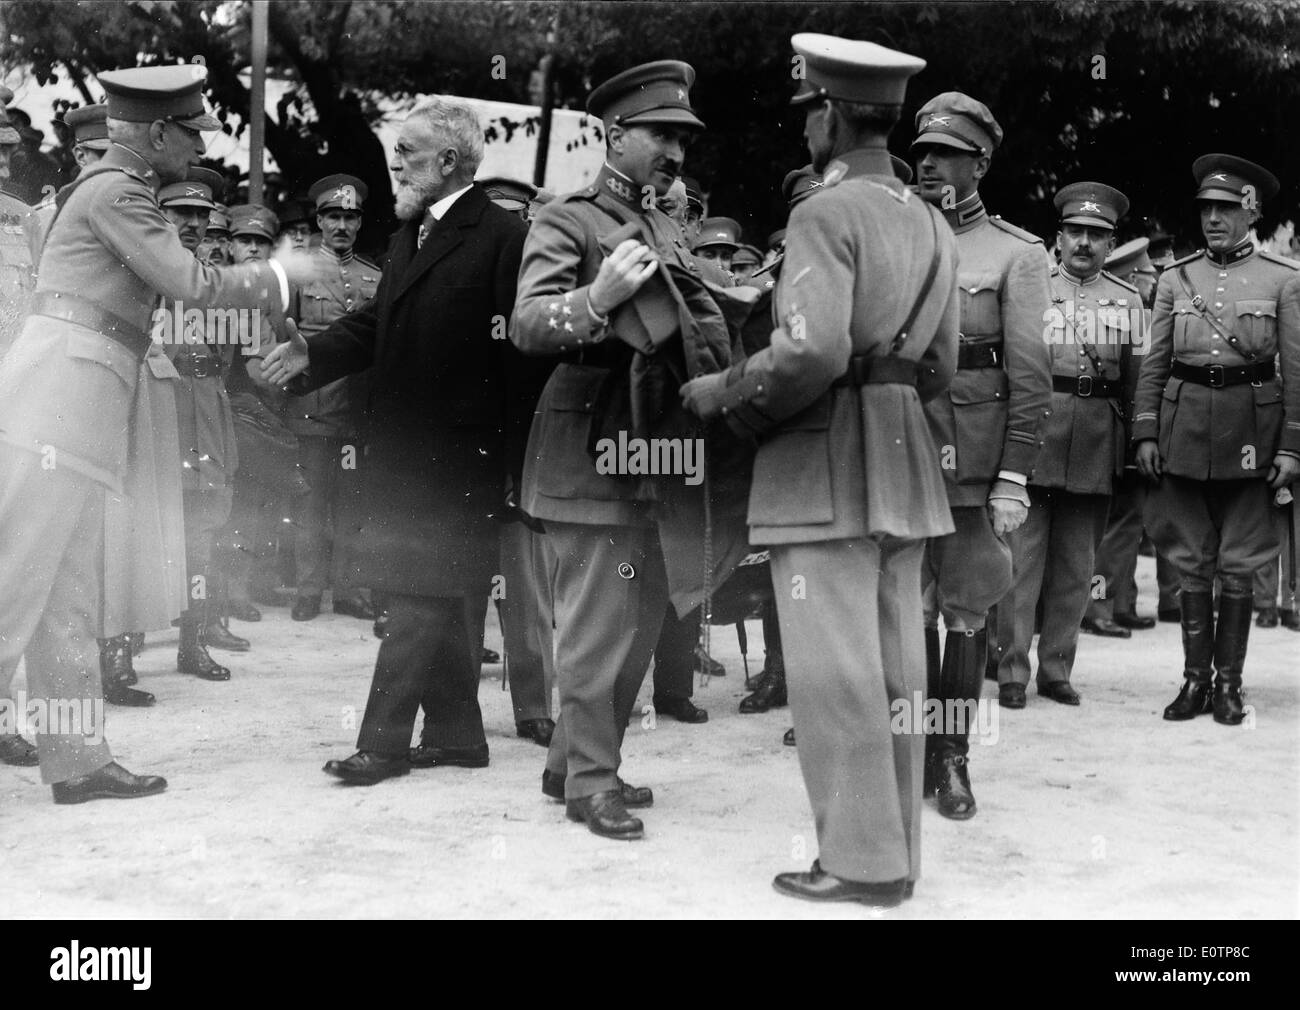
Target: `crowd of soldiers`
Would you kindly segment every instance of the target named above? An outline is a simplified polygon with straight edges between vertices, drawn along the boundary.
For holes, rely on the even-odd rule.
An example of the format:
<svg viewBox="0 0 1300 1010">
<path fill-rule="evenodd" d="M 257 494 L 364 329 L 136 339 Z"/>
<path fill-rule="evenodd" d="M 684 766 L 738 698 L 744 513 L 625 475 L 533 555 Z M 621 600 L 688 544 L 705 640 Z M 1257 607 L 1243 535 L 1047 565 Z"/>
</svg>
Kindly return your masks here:
<svg viewBox="0 0 1300 1010">
<path fill-rule="evenodd" d="M 179 624 L 178 671 L 214 681 L 232 676 L 207 650 L 248 650 L 228 620 L 255 621 L 293 585 L 293 619 L 314 619 L 328 590 L 336 613 L 373 620 L 381 644 L 356 753 L 324 768 L 344 783 L 369 786 L 420 767 L 486 767 L 490 756 L 475 695 L 488 597 L 498 600 L 517 733 L 548 748 L 540 789 L 601 837 L 639 839 L 654 793 L 620 778 L 622 738 L 652 658 L 655 711 L 690 724 L 708 721 L 691 697 L 695 676 L 726 675 L 708 653 L 709 625 L 761 617 L 766 658 L 739 710 L 750 714 L 788 705 L 821 850 L 811 871 L 778 875 L 776 889 L 809 900 L 898 905 L 919 879 L 922 796 L 951 820 L 975 816 L 968 734 L 987 677 L 1002 708 L 1024 709 L 1031 671 L 1040 697 L 1073 707 L 1080 632 L 1123 638 L 1165 620 L 1182 622 L 1183 686 L 1163 716 L 1240 725 L 1249 624 L 1297 629 L 1292 482 L 1300 468 L 1300 263 L 1258 249 L 1250 230 L 1280 184 L 1265 168 L 1230 154 L 1205 154 L 1191 168 L 1206 248 L 1175 260 L 1167 234 L 1118 242 L 1131 201 L 1113 185 L 1077 180 L 1059 189 L 1054 247 L 986 210 L 978 191 L 1004 135 L 991 109 L 970 95 L 945 91 L 920 106 L 907 161 L 886 148 L 920 59 L 869 43 L 803 33 L 791 41 L 807 72 L 794 97 L 812 162 L 784 176 L 789 224 L 756 247 L 733 218 L 706 215 L 706 187 L 682 172 L 689 140 L 705 128 L 689 99 L 695 71 L 672 59 L 635 66 L 592 91 L 587 110 L 606 127 L 607 161 L 590 187 L 558 197 L 515 180 L 477 180 L 482 128 L 466 103 L 432 98 L 410 114 L 393 155 L 401 227 L 380 266 L 353 252 L 368 190 L 353 176 L 329 175 L 280 208 L 222 204 L 221 176 L 189 165 L 209 128 L 196 78 L 164 68 L 101 74 L 108 104 L 69 111 L 79 178 L 36 209 L 4 195 L 5 358 L 0 369 L 0 687 L 25 653 L 33 696 L 102 696 L 115 705 L 152 705 L 131 664 L 144 632 Z M 158 793 L 166 782 L 117 767 L 105 743 L 46 733 L 36 747 L 12 732 L 0 737 L 3 761 L 39 765 L 58 802 Z M 699 442 L 706 477 L 603 462 L 607 447 Z M 1158 616 L 1137 613 L 1134 569 L 1146 535 L 1159 562 Z M 899 732 L 890 715 L 915 697 L 940 714 L 924 733 Z M 79 651 L 90 631 L 100 644 L 95 669 Z M 18 136 L 0 121 L 1 166 Z"/>
</svg>

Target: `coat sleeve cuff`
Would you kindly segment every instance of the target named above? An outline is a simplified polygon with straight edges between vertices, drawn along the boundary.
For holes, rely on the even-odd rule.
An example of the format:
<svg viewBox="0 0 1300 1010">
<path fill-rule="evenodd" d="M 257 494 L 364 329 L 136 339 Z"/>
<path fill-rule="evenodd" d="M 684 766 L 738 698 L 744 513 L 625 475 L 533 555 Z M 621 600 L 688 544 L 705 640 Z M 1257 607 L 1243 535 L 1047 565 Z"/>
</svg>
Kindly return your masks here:
<svg viewBox="0 0 1300 1010">
<path fill-rule="evenodd" d="M 1139 414 L 1135 417 L 1132 427 L 1132 441 L 1136 443 L 1145 440 L 1156 440 L 1158 436 L 1158 417 L 1147 414 Z"/>
<path fill-rule="evenodd" d="M 1020 474 L 1027 474 L 1032 475 L 1035 462 L 1040 450 L 1040 445 L 1036 440 L 1026 441 L 1008 439 L 1005 445 L 999 469 L 1003 471 L 1010 471 Z"/>
</svg>

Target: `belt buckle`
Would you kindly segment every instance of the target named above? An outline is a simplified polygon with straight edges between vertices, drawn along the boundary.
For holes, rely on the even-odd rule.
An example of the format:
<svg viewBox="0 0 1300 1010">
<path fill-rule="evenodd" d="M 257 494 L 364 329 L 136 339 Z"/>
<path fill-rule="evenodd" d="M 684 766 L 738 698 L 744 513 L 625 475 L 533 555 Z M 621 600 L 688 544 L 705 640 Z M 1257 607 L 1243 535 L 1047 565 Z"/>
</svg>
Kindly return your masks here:
<svg viewBox="0 0 1300 1010">
<path fill-rule="evenodd" d="M 1225 387 L 1226 381 L 1225 367 L 1217 364 L 1208 366 L 1210 388 L 1220 389 Z"/>
<path fill-rule="evenodd" d="M 191 356 L 191 373 L 193 378 L 205 378 L 209 377 L 213 374 L 209 369 L 210 358 L 206 355 L 202 357 L 197 357 Z"/>
<path fill-rule="evenodd" d="M 1093 377 L 1089 375 L 1082 375 L 1077 377 L 1076 395 L 1084 398 L 1093 396 Z"/>
</svg>

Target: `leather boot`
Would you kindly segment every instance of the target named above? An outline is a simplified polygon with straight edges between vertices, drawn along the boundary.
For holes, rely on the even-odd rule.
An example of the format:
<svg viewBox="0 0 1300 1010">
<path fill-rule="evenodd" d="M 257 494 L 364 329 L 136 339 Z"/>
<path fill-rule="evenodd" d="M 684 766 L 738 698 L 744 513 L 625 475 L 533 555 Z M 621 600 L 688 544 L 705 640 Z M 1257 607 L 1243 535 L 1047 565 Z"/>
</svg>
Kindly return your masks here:
<svg viewBox="0 0 1300 1010">
<path fill-rule="evenodd" d="M 939 812 L 950 819 L 965 820 L 976 814 L 976 803 L 970 786 L 967 767 L 969 725 L 949 725 L 948 701 L 962 702 L 961 709 L 973 716 L 974 705 L 980 698 L 987 652 L 987 636 L 984 632 L 948 631 L 946 638 L 940 670 L 940 690 L 937 697 L 944 703 L 942 732 L 934 735 L 933 777 Z"/>
<path fill-rule="evenodd" d="M 229 630 L 228 617 L 216 617 L 218 608 L 210 602 L 202 605 L 205 617 L 202 633 L 204 644 L 209 647 L 227 651 L 246 652 L 252 647 L 250 641 L 234 634 Z"/>
<path fill-rule="evenodd" d="M 132 654 L 128 634 L 99 640 L 101 677 L 104 699 L 111 704 L 132 707 L 146 707 L 154 704 L 155 698 L 151 693 L 134 689 L 129 685 L 136 682 L 132 662 Z"/>
<path fill-rule="evenodd" d="M 1209 592 L 1184 592 L 1180 595 L 1181 617 L 1184 658 L 1184 683 L 1177 697 L 1163 712 L 1163 719 L 1173 721 L 1189 720 L 1212 709 L 1210 693 L 1214 647 L 1212 596 Z"/>
<path fill-rule="evenodd" d="M 177 660 L 177 668 L 179 672 L 194 675 L 206 680 L 221 681 L 230 680 L 230 670 L 216 663 L 209 654 L 203 640 L 203 625 L 202 604 L 183 611 L 180 621 L 180 641 Z"/>
<path fill-rule="evenodd" d="M 926 662 L 926 699 L 938 698 L 940 694 L 940 672 L 941 666 L 939 633 L 937 627 L 925 627 Z M 935 752 L 935 738 L 933 734 L 927 734 L 925 742 L 925 758 L 923 766 L 923 797 L 934 796 L 935 788 L 933 769 L 933 760 Z"/>
<path fill-rule="evenodd" d="M 786 706 L 788 702 L 786 675 L 783 664 L 779 667 L 773 667 L 768 678 L 751 694 L 741 700 L 738 711 L 743 714 L 755 714 L 765 712 L 772 708 Z"/>
<path fill-rule="evenodd" d="M 1242 677 L 1252 613 L 1252 600 L 1247 597 L 1220 596 L 1219 613 L 1214 644 L 1214 663 L 1216 671 L 1212 705 L 1214 722 L 1226 725 L 1238 725 L 1245 719 L 1241 691 Z"/>
</svg>

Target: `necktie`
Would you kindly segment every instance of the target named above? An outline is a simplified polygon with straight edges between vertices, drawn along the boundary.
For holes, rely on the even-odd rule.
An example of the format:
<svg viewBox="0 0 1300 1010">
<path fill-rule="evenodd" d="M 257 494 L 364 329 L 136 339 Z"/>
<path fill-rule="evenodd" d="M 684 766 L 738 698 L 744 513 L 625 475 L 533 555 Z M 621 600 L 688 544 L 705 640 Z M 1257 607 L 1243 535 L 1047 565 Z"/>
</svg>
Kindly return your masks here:
<svg viewBox="0 0 1300 1010">
<path fill-rule="evenodd" d="M 421 248 L 434 228 L 437 222 L 430 212 L 425 217 L 419 229 L 417 240 L 417 249 Z"/>
</svg>

